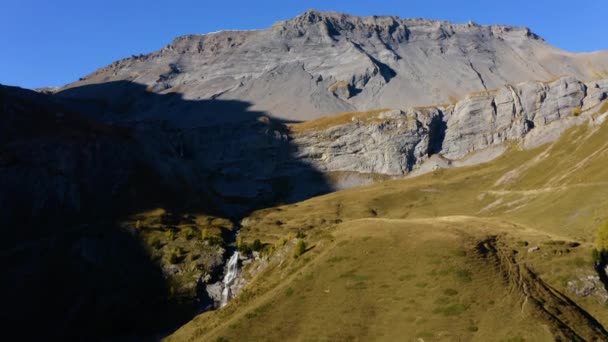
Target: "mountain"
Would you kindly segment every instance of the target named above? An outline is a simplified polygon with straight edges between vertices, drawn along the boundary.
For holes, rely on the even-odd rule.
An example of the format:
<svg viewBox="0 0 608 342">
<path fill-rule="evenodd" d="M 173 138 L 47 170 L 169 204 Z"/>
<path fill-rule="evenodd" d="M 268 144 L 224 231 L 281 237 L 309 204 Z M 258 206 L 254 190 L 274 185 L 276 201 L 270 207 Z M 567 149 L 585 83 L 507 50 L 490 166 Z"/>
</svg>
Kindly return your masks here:
<svg viewBox="0 0 608 342">
<path fill-rule="evenodd" d="M 567 75 L 586 81 L 608 77 L 608 52 L 578 54 L 566 52 L 551 46 L 527 28 L 498 25 L 484 26 L 470 22 L 465 24 L 419 19 L 403 19 L 387 16 L 359 17 L 338 13 L 309 11 L 293 19 L 276 23 L 268 29 L 249 31 L 224 31 L 202 35 L 190 35 L 177 38 L 158 52 L 127 58 L 113 63 L 63 88 L 68 89 L 91 84 L 126 81 L 142 84 L 149 91 L 162 94 L 177 92 L 189 100 L 210 99 L 250 101 L 252 110 L 264 112 L 281 119 L 303 121 L 341 112 L 388 108 L 398 109 L 452 102 L 470 92 L 488 90 L 515 83 L 534 80 L 546 81 Z"/>
<path fill-rule="evenodd" d="M 590 258 L 598 225 L 606 219 L 605 121 L 608 116 L 608 85 L 605 53 L 573 54 L 555 49 L 527 29 L 388 17 L 361 17 L 312 11 L 264 30 L 181 37 L 159 52 L 121 60 L 61 89 L 28 90 L 0 85 L 0 220 L 4 235 L 0 252 L 8 262 L 7 281 L 3 285 L 4 321 L 13 328 L 28 320 L 38 328 L 19 332 L 24 339 L 153 340 L 172 334 L 169 340 L 398 340 L 411 337 L 426 340 L 606 340 L 608 318 L 603 307 L 608 300 L 606 260 Z"/>
</svg>

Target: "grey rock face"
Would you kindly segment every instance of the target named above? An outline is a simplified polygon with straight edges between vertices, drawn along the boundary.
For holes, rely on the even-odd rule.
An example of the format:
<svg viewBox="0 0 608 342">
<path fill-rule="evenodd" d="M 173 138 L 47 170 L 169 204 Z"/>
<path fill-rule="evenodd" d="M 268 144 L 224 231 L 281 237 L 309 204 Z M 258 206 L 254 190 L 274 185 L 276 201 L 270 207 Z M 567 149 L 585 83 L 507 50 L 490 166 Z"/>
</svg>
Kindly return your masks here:
<svg viewBox="0 0 608 342">
<path fill-rule="evenodd" d="M 390 175 L 400 175 L 407 174 L 422 161 L 433 151 L 435 131 L 439 129 L 438 121 L 442 121 L 442 111 L 438 108 L 433 108 L 429 110 L 417 110 L 413 109 L 406 112 L 395 110 L 379 114 L 372 122 L 365 122 L 357 121 L 319 131 L 306 132 L 302 134 L 294 135 L 294 144 L 299 147 L 297 157 L 309 161 L 319 169 L 323 171 L 350 171 L 364 173 L 376 173 Z"/>
<path fill-rule="evenodd" d="M 572 78 L 563 78 L 551 83 L 530 82 L 512 86 L 508 86 L 495 91 L 470 96 L 456 105 L 452 116 L 448 121 L 446 136 L 446 148 L 441 152 L 445 157 L 451 159 L 459 159 L 472 152 L 488 146 L 522 138 L 533 128 L 541 128 L 553 122 L 572 115 L 576 108 L 581 109 L 586 93 L 586 88 L 584 84 Z M 594 100 L 589 99 L 588 104 L 590 107 Z"/>
<path fill-rule="evenodd" d="M 582 275 L 574 280 L 567 281 L 567 289 L 571 292 L 580 297 L 591 297 L 595 299 L 600 303 L 604 303 L 608 302 L 608 294 L 599 276 L 595 275 Z"/>
<path fill-rule="evenodd" d="M 192 35 L 180 37 L 158 52 L 120 60 L 64 88 L 73 90 L 64 95 L 79 95 L 75 87 L 117 81 L 130 81 L 145 85 L 149 91 L 161 94 L 180 93 L 188 100 L 211 99 L 229 100 L 234 99 L 250 102 L 253 110 L 265 112 L 273 117 L 294 120 L 307 120 L 346 111 L 359 111 L 378 108 L 405 108 L 451 102 L 469 92 L 497 88 L 510 83 L 551 79 L 561 75 L 570 75 L 582 80 L 592 80 L 608 70 L 608 53 L 574 54 L 554 48 L 526 28 L 497 25 L 485 26 L 418 19 L 403 19 L 387 16 L 359 17 L 336 13 L 309 11 L 293 19 L 277 23 L 268 29 L 253 31 L 224 31 L 203 35 Z"/>
<path fill-rule="evenodd" d="M 458 165 L 459 161 L 483 150 L 498 146 L 508 141 L 521 142 L 527 149 L 557 139 L 564 130 L 573 125 L 582 123 L 599 110 L 598 106 L 608 95 L 608 85 L 605 80 L 586 84 L 568 76 L 550 83 L 528 82 L 470 95 L 453 106 L 385 112 L 365 120 L 359 120 L 318 130 L 306 131 L 293 135 L 293 142 L 298 148 L 298 157 L 308 161 L 324 172 L 333 171 L 347 171 L 393 175 L 405 175 L 418 168 L 432 156 L 437 155 L 436 162 L 445 166 Z M 501 154 L 504 149 L 475 157 L 474 163 L 484 162 Z"/>
</svg>

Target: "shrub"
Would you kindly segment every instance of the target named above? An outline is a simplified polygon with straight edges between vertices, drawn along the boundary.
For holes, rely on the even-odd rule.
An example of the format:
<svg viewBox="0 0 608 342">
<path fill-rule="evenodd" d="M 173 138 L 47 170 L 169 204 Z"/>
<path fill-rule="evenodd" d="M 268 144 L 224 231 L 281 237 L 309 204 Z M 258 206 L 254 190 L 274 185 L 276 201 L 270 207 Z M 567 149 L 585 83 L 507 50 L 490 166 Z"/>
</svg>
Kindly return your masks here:
<svg viewBox="0 0 608 342">
<path fill-rule="evenodd" d="M 201 232 L 201 238 L 203 242 L 205 242 L 210 246 L 216 246 L 216 245 L 220 246 L 224 246 L 224 240 L 219 236 L 217 236 L 210 234 L 208 229 L 204 228 Z M 238 245 L 238 241 L 237 239 L 237 243 Z"/>
<path fill-rule="evenodd" d="M 225 244 L 224 240 L 221 237 L 217 236 L 208 236 L 205 241 L 211 246 L 224 246 Z"/>
<path fill-rule="evenodd" d="M 582 111 L 581 107 L 577 107 L 573 109 L 572 114 L 573 116 L 577 117 L 581 115 Z"/>
<path fill-rule="evenodd" d="M 287 239 L 285 237 L 281 237 L 278 242 L 277 241 L 276 247 L 279 248 L 283 246 L 287 243 Z"/>
<path fill-rule="evenodd" d="M 239 237 L 237 240 L 237 247 L 238 251 L 244 254 L 248 254 L 251 253 L 251 248 L 247 243 L 243 241 L 242 237 Z"/>
<path fill-rule="evenodd" d="M 175 232 L 172 230 L 167 230 L 165 233 L 165 238 L 166 236 L 167 240 L 172 241 L 175 239 Z"/>
<path fill-rule="evenodd" d="M 454 289 L 449 288 L 445 290 L 444 289 L 444 294 L 448 295 L 449 296 L 454 296 L 458 294 L 458 291 Z"/>
<path fill-rule="evenodd" d="M 262 255 L 267 257 L 272 255 L 276 250 L 276 247 L 274 246 L 266 246 L 262 251 Z"/>
<path fill-rule="evenodd" d="M 183 230 L 183 236 L 188 240 L 192 239 L 195 235 L 195 232 L 193 228 L 191 227 L 187 227 L 187 228 Z"/>
<path fill-rule="evenodd" d="M 305 238 L 307 236 L 303 233 L 305 232 L 299 231 L 296 234 L 296 238 L 301 239 Z"/>
<path fill-rule="evenodd" d="M 600 253 L 595 247 L 592 251 L 592 258 L 593 262 L 597 264 L 598 263 L 601 261 Z"/>
<path fill-rule="evenodd" d="M 592 252 L 592 258 L 595 264 L 604 263 L 608 262 L 608 220 L 599 227 L 596 236 L 596 248 Z"/>
<path fill-rule="evenodd" d="M 294 250 L 294 258 L 298 258 L 300 256 L 305 253 L 306 249 L 306 244 L 303 239 L 298 239 Z"/>
<path fill-rule="evenodd" d="M 168 262 L 172 264 L 176 264 L 180 262 L 183 257 L 183 253 L 180 247 L 175 247 L 171 252 L 168 257 Z"/>
<path fill-rule="evenodd" d="M 262 250 L 263 246 L 263 245 L 259 239 L 255 239 L 252 245 L 251 244 L 251 249 L 254 251 L 258 252 Z"/>
<path fill-rule="evenodd" d="M 454 274 L 455 274 L 455 276 L 460 282 L 467 283 L 472 281 L 472 276 L 471 272 L 467 270 L 462 269 L 460 270 L 456 270 Z"/>
<path fill-rule="evenodd" d="M 597 232 L 596 239 L 596 246 L 598 250 L 608 250 L 608 221 L 606 221 L 599 227 Z"/>
<path fill-rule="evenodd" d="M 436 308 L 433 312 L 436 313 L 441 314 L 445 316 L 457 316 L 461 314 L 465 311 L 466 311 L 468 307 L 464 304 L 456 303 L 457 304 L 452 304 L 444 307 L 440 307 Z"/>
<path fill-rule="evenodd" d="M 159 238 L 157 236 L 150 241 L 150 246 L 154 248 L 155 249 L 160 249 L 162 245 L 162 244 Z"/>
<path fill-rule="evenodd" d="M 592 259 L 594 264 L 604 264 L 608 263 L 608 250 L 604 249 L 600 250 L 596 249 L 592 249 Z M 584 265 L 579 265 L 582 266 Z"/>
</svg>

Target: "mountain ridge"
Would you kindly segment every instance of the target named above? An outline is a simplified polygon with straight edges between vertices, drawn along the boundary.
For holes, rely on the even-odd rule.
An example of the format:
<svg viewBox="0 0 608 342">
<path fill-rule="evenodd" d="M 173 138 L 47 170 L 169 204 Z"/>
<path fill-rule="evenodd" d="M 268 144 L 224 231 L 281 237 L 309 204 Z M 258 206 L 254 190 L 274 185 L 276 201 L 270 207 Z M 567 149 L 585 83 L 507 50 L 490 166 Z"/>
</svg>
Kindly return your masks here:
<svg viewBox="0 0 608 342">
<path fill-rule="evenodd" d="M 567 75 L 586 81 L 608 77 L 608 52 L 577 54 L 560 50 L 548 44 L 528 28 L 499 25 L 482 26 L 471 22 L 463 24 L 421 19 L 403 19 L 387 16 L 358 17 L 344 14 L 309 11 L 292 19 L 278 22 L 269 28 L 250 31 L 222 31 L 211 34 L 179 36 L 159 51 L 119 60 L 60 89 L 66 92 L 82 85 L 124 80 L 144 84 L 150 91 L 158 93 L 178 92 L 188 99 L 239 99 L 251 102 L 254 109 L 284 120 L 304 121 L 340 112 L 363 111 L 378 108 L 404 108 L 450 102 L 470 92 L 490 89 L 533 79 L 548 80 Z M 71 96 L 83 96 L 72 91 Z"/>
</svg>

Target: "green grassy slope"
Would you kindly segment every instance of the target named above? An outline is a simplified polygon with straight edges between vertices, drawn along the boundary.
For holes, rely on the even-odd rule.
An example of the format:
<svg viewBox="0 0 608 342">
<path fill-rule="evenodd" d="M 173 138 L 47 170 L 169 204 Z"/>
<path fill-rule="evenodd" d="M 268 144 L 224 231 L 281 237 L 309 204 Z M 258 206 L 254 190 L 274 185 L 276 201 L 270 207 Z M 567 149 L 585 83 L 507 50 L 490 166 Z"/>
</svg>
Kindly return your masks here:
<svg viewBox="0 0 608 342">
<path fill-rule="evenodd" d="M 399 340 L 448 341 L 461 340 L 498 341 L 589 340 L 606 338 L 601 324 L 608 325 L 608 314 L 602 301 L 593 296 L 577 297 L 568 289 L 567 282 L 594 274 L 590 255 L 596 229 L 608 216 L 608 143 L 605 138 L 608 125 L 596 127 L 582 126 L 571 129 L 557 142 L 526 152 L 515 147 L 493 162 L 481 165 L 439 171 L 414 178 L 382 182 L 368 187 L 338 192 L 299 203 L 255 212 L 243 222 L 242 235 L 246 241 L 260 239 L 267 244 L 267 257 L 244 270 L 250 285 L 224 309 L 202 314 L 176 332 L 168 340 L 233 341 L 253 340 L 336 341 Z M 309 250 L 297 259 L 291 255 L 297 231 L 304 232 Z M 539 246 L 539 251 L 529 252 L 531 246 Z"/>
</svg>

